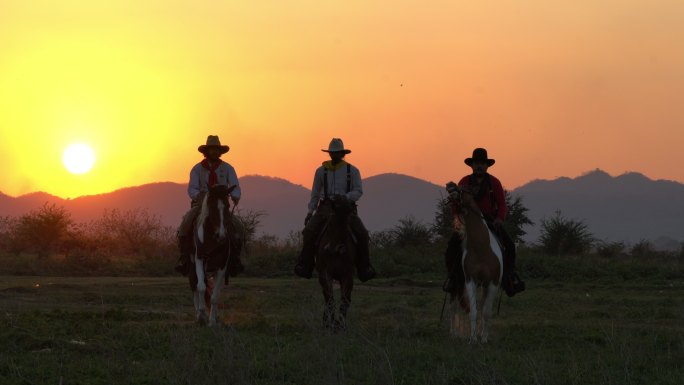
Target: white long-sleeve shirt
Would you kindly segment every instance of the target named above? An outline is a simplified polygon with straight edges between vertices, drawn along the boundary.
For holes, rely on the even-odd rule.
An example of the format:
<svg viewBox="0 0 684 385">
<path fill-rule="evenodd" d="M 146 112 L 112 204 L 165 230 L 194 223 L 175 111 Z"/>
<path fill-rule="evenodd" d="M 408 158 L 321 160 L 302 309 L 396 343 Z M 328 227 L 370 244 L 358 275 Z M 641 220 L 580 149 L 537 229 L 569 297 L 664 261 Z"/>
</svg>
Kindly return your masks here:
<svg viewBox="0 0 684 385">
<path fill-rule="evenodd" d="M 324 199 L 325 190 L 323 185 L 324 183 L 324 174 L 327 173 L 328 191 L 328 197 L 335 195 L 343 195 L 354 202 L 358 201 L 363 194 L 362 183 L 360 172 L 355 166 L 350 165 L 351 186 L 349 192 L 347 192 L 347 162 L 342 161 L 337 166 L 332 166 L 329 160 L 316 170 L 314 178 L 310 201 L 308 205 L 308 210 L 310 214 L 317 208 L 319 200 Z"/>
<path fill-rule="evenodd" d="M 192 168 L 190 175 L 190 179 L 188 187 L 188 195 L 192 200 L 196 200 L 200 193 L 208 191 L 208 184 L 210 171 L 206 169 L 199 163 Z M 228 186 L 236 185 L 236 188 L 231 191 L 231 197 L 235 199 L 240 199 L 241 195 L 241 191 L 235 169 L 228 163 L 222 160 L 221 163 L 215 171 L 217 175 L 217 184 L 220 184 Z"/>
</svg>

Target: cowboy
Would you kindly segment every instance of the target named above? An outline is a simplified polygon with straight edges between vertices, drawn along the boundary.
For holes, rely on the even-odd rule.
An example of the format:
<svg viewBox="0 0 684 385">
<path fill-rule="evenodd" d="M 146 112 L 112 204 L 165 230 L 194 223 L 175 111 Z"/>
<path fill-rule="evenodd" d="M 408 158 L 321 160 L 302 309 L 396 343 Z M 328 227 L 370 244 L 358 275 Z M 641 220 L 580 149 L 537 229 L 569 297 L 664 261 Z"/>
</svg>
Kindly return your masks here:
<svg viewBox="0 0 684 385">
<path fill-rule="evenodd" d="M 472 157 L 464 160 L 465 164 L 471 167 L 473 173 L 464 177 L 459 181 L 458 186 L 463 187 L 471 192 L 489 227 L 498 238 L 503 247 L 503 270 L 502 287 L 509 297 L 513 296 L 525 288 L 524 284 L 515 273 L 515 245 L 503 226 L 508 210 L 505 199 L 505 194 L 501 182 L 495 177 L 486 171 L 495 163 L 495 159 L 489 159 L 485 148 L 475 148 Z M 455 231 L 449 241 L 445 255 L 446 263 L 449 275 L 443 289 L 449 292 L 464 282 L 462 266 L 460 262 L 462 254 L 462 240 L 459 232 Z M 452 212 L 456 219 L 460 211 L 458 205 L 452 204 Z"/>
<path fill-rule="evenodd" d="M 333 213 L 332 201 L 335 196 L 340 196 L 357 203 L 363 193 L 360 172 L 356 167 L 343 160 L 351 151 L 345 148 L 342 140 L 334 137 L 329 144 L 328 150 L 321 150 L 328 153 L 331 160 L 323 162 L 322 166 L 316 170 L 307 214 L 304 222 L 305 226 L 303 233 L 303 247 L 295 268 L 295 274 L 301 277 L 309 279 L 312 275 L 318 238 L 327 222 Z M 376 273 L 369 261 L 369 234 L 358 215 L 355 203 L 354 209 L 350 219 L 351 230 L 357 241 L 357 253 L 356 264 L 358 276 L 362 283 L 375 277 Z"/>
<path fill-rule="evenodd" d="M 184 216 L 177 233 L 180 256 L 175 270 L 184 275 L 188 275 L 191 264 L 191 254 L 194 249 L 194 243 L 192 233 L 194 222 L 201 210 L 202 201 L 209 188 L 217 185 L 236 186 L 229 195 L 233 203 L 237 205 L 241 197 L 241 192 L 238 179 L 234 168 L 228 163 L 219 158 L 229 151 L 229 146 L 221 144 L 218 136 L 209 135 L 205 145 L 198 146 L 198 151 L 204 155 L 205 159 L 193 167 L 190 173 L 190 179 L 187 192 L 191 200 L 191 208 Z M 228 265 L 229 275 L 233 276 L 245 270 L 240 261 L 240 254 L 243 236 L 243 227 L 237 216 L 233 215 L 231 219 L 232 228 L 230 232 L 231 250 Z"/>
</svg>

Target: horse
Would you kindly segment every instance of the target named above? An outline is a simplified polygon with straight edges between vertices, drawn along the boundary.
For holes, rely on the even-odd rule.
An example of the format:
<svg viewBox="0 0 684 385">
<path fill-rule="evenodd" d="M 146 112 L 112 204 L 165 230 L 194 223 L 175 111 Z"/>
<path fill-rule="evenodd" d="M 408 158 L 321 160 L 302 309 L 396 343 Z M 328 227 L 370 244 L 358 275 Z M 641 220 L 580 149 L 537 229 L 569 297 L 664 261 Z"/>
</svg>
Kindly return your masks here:
<svg viewBox="0 0 684 385">
<path fill-rule="evenodd" d="M 218 303 L 222 287 L 225 281 L 227 268 L 231 247 L 230 243 L 229 230 L 232 215 L 228 199 L 229 195 L 236 186 L 216 185 L 208 189 L 202 200 L 200 212 L 196 221 L 193 233 L 194 237 L 195 251 L 193 258 L 195 269 L 190 271 L 189 278 L 191 288 L 193 292 L 193 300 L 196 312 L 196 320 L 198 324 L 213 326 L 217 324 Z M 209 308 L 209 316 L 207 316 L 207 308 Z"/>
<path fill-rule="evenodd" d="M 353 287 L 353 278 L 355 266 L 356 246 L 350 226 L 350 218 L 354 210 L 353 202 L 342 196 L 331 198 L 332 214 L 320 236 L 317 252 L 316 267 L 318 274 L 318 279 L 321 286 L 324 300 L 323 326 L 329 329 L 340 330 L 346 330 L 346 315 L 351 302 L 351 294 Z M 335 301 L 333 293 L 333 280 L 340 282 L 340 295 L 339 318 L 335 313 Z"/>
<path fill-rule="evenodd" d="M 463 269 L 464 286 L 456 285 L 455 289 L 450 293 L 450 334 L 454 336 L 459 335 L 464 338 L 466 322 L 458 311 L 459 306 L 469 316 L 470 324 L 470 332 L 469 343 L 477 343 L 477 318 L 478 312 L 477 289 L 482 287 L 482 294 L 479 305 L 480 311 L 480 334 L 481 342 L 487 343 L 489 335 L 489 326 L 492 314 L 493 304 L 496 294 L 500 289 L 503 271 L 503 261 L 502 249 L 497 238 L 488 226 L 470 191 L 451 183 L 447 187 L 451 198 L 461 205 L 462 213 L 458 220 L 461 224 L 460 229 L 463 235 L 461 264 Z"/>
</svg>

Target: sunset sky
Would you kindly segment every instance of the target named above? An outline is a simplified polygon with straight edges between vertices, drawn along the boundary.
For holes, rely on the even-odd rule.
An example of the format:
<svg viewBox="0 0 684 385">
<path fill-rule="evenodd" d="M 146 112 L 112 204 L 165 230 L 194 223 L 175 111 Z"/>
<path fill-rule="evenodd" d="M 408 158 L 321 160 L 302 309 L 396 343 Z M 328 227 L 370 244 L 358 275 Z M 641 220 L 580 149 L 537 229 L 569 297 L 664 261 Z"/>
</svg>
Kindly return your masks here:
<svg viewBox="0 0 684 385">
<path fill-rule="evenodd" d="M 469 172 L 462 160 L 482 145 L 498 163 L 490 170 L 510 189 L 533 179 L 578 175 L 599 167 L 614 175 L 635 170 L 651 177 L 684 181 L 684 0 L 466 1 L 310 1 L 62 0 L 0 0 L 0 192 L 14 196 L 40 190 L 63 197 L 102 193 L 124 187 L 160 181 L 187 182 L 190 168 L 202 158 L 196 149 L 213 133 L 232 149 L 225 157 L 241 175 L 257 174 L 281 177 L 309 187 L 331 137 L 341 137 L 353 152 L 347 159 L 359 167 L 364 177 L 387 172 L 404 173 L 440 184 Z M 86 143 L 97 157 L 91 171 L 78 175 L 68 172 L 61 161 L 64 149 L 74 143 Z"/>
</svg>

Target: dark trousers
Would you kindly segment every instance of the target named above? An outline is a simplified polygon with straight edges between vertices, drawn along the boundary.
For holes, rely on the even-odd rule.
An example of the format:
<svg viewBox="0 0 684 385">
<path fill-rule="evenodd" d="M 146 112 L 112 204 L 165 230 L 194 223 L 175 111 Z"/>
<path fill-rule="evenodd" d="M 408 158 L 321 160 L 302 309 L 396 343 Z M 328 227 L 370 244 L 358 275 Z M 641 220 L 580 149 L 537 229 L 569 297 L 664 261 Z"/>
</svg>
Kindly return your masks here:
<svg viewBox="0 0 684 385">
<path fill-rule="evenodd" d="M 329 203 L 321 203 L 303 230 L 303 246 L 300 258 L 300 262 L 310 267 L 314 265 L 317 243 L 323 229 L 330 218 L 333 214 L 333 209 Z M 370 263 L 369 258 L 369 233 L 360 218 L 355 212 L 350 218 L 350 227 L 357 241 L 357 255 L 356 264 L 358 269 L 362 270 L 367 269 Z"/>
</svg>

